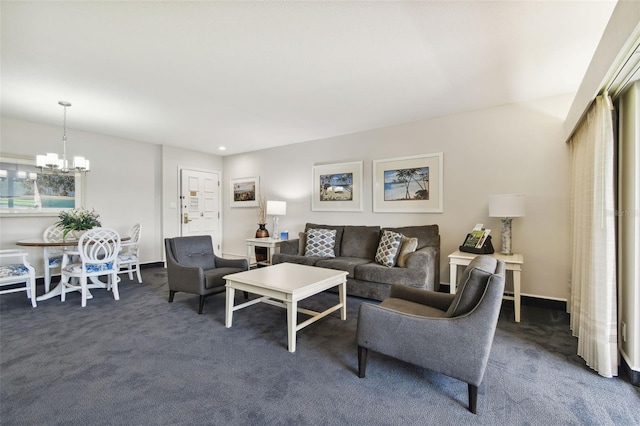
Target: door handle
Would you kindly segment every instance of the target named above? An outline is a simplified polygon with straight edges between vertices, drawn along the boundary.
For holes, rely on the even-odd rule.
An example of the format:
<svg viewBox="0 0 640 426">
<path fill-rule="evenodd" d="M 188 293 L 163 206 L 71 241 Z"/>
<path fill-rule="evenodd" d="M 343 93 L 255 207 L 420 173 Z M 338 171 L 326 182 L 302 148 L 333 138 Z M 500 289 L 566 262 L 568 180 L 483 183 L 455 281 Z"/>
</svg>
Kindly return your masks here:
<svg viewBox="0 0 640 426">
<path fill-rule="evenodd" d="M 186 224 L 187 224 L 193 220 L 191 220 L 189 218 L 188 213 L 183 213 L 183 223 Z"/>
</svg>

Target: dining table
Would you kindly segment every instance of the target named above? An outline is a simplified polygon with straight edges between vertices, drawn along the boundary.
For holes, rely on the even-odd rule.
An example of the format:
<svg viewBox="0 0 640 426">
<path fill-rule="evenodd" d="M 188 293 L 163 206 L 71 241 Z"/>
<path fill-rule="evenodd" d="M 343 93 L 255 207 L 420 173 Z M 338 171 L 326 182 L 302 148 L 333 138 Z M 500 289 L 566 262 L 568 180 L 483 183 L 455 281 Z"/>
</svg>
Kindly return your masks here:
<svg viewBox="0 0 640 426">
<path fill-rule="evenodd" d="M 73 239 L 62 241 L 46 241 L 41 238 L 32 238 L 21 240 L 16 242 L 16 245 L 26 247 L 38 247 L 43 249 L 55 247 L 63 248 L 62 253 L 63 257 L 61 269 L 69 263 L 71 256 L 79 255 L 79 252 L 75 250 L 71 250 L 72 247 L 77 247 L 78 243 L 78 240 Z M 37 301 L 47 300 L 61 295 L 62 288 L 62 284 L 60 281 L 56 286 L 36 298 Z M 91 283 L 87 288 L 106 288 L 106 283 L 102 282 L 96 277 L 90 277 Z M 44 261 L 44 267 L 48 268 L 48 260 L 45 254 Z M 128 241 L 131 237 L 127 236 L 121 238 L 121 242 Z M 87 297 L 88 299 L 93 298 L 89 291 Z M 70 291 L 78 291 L 80 290 L 70 289 Z"/>
</svg>

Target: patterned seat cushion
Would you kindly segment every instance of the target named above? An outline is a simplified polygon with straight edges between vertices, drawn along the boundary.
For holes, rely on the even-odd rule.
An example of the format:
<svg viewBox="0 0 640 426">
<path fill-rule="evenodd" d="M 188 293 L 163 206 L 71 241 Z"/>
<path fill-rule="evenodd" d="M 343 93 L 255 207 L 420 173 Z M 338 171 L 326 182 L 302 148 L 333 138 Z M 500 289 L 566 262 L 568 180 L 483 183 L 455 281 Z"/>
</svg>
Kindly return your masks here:
<svg viewBox="0 0 640 426">
<path fill-rule="evenodd" d="M 61 265 L 62 261 L 62 255 L 58 256 L 51 257 L 48 259 L 48 263 L 49 267 L 56 267 Z"/>
<path fill-rule="evenodd" d="M 127 252 L 119 254 L 118 259 L 119 262 L 124 263 L 136 262 L 138 259 L 138 255 L 137 255 L 133 253 L 125 253 Z"/>
<path fill-rule="evenodd" d="M 113 262 L 109 262 L 102 264 L 86 264 L 88 274 L 89 273 L 100 272 L 105 271 L 109 271 L 113 269 Z M 82 263 L 73 263 L 75 264 L 70 264 L 65 267 L 63 271 L 73 274 L 82 274 Z"/>
<path fill-rule="evenodd" d="M 0 278 L 13 277 L 28 275 L 29 272 L 27 267 L 22 264 L 10 264 L 6 265 L 0 266 Z"/>
</svg>

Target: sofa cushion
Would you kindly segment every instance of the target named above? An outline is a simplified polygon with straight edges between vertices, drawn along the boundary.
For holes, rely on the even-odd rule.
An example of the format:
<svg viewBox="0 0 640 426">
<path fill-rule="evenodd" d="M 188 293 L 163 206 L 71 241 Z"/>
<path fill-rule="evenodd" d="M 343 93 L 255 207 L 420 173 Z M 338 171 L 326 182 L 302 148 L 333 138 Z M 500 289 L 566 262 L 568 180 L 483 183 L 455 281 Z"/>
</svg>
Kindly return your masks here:
<svg viewBox="0 0 640 426">
<path fill-rule="evenodd" d="M 309 229 L 307 232 L 307 240 L 305 252 L 305 256 L 322 257 L 335 257 L 335 249 L 334 251 L 336 235 L 336 230 L 322 229 Z"/>
<path fill-rule="evenodd" d="M 372 260 L 374 259 L 380 238 L 380 226 L 345 226 L 343 233 L 340 254 L 341 257 L 347 257 L 362 258 Z"/>
<path fill-rule="evenodd" d="M 318 260 L 315 266 L 320 267 L 339 270 L 348 272 L 350 277 L 353 277 L 355 273 L 355 269 L 358 265 L 362 265 L 371 262 L 371 259 L 367 259 L 351 257 L 340 257 L 338 258 L 334 258 L 328 259 L 322 258 Z"/>
<path fill-rule="evenodd" d="M 424 287 L 427 277 L 427 271 L 423 269 L 415 269 L 394 267 L 390 268 L 379 264 L 375 262 L 371 262 L 366 264 L 356 266 L 354 278 L 364 281 L 370 281 L 380 283 L 392 284 L 395 283 L 409 285 L 415 287 Z"/>
<path fill-rule="evenodd" d="M 286 263 L 290 263 L 301 264 L 310 266 L 314 266 L 318 261 L 325 258 L 305 256 L 301 255 L 286 254 L 282 253 L 275 253 L 272 258 L 273 264 Z"/>
<path fill-rule="evenodd" d="M 334 251 L 335 256 L 337 257 L 341 256 L 341 251 L 340 251 L 342 239 L 343 234 L 344 226 L 325 225 L 319 224 L 307 223 L 305 227 L 305 231 L 308 231 L 310 229 L 329 229 L 336 230 L 335 242 Z"/>
<path fill-rule="evenodd" d="M 422 225 L 420 226 L 411 226 L 391 228 L 382 228 L 382 231 L 387 230 L 399 233 L 410 238 L 417 238 L 418 240 L 416 251 L 428 246 L 433 247 L 440 247 L 440 238 L 438 225 Z"/>
<path fill-rule="evenodd" d="M 386 230 L 382 233 L 375 257 L 375 261 L 382 265 L 389 267 L 393 267 L 395 265 L 399 247 L 402 240 L 402 234 Z"/>
<path fill-rule="evenodd" d="M 396 264 L 402 268 L 406 268 L 406 260 L 407 256 L 415 251 L 417 247 L 418 242 L 418 238 L 410 238 L 403 235 L 402 240 L 398 254 Z"/>
</svg>

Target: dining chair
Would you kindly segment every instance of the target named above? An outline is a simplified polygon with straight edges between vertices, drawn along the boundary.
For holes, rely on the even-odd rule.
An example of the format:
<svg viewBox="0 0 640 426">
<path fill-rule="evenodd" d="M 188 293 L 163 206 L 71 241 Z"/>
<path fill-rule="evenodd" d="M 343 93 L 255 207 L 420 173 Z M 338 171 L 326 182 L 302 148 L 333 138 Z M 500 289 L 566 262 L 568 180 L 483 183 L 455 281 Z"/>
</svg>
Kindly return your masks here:
<svg viewBox="0 0 640 426">
<path fill-rule="evenodd" d="M 50 288 L 52 270 L 58 269 L 61 267 L 63 255 L 63 250 L 59 247 L 44 247 L 43 250 L 44 274 L 44 278 L 45 292 L 49 292 Z M 63 242 L 63 229 L 56 225 L 51 225 L 44 230 L 43 237 L 43 241 L 47 243 L 56 242 Z"/>
<path fill-rule="evenodd" d="M 36 290 L 35 269 L 27 262 L 28 253 L 21 250 L 13 249 L 0 250 L 0 287 L 8 286 L 14 284 L 26 283 L 23 287 L 12 287 L 0 290 L 0 294 L 7 294 L 22 291 L 26 291 L 28 297 L 31 301 L 32 307 L 37 307 L 36 296 Z"/>
<path fill-rule="evenodd" d="M 80 290 L 82 295 L 81 305 L 85 308 L 90 288 L 105 288 L 112 291 L 115 300 L 119 300 L 118 283 L 118 272 L 117 259 L 121 243 L 120 235 L 114 229 L 99 227 L 87 231 L 80 236 L 76 252 L 69 251 L 64 254 L 61 272 L 62 276 L 61 283 L 61 300 L 65 302 L 65 296 L 68 289 Z M 79 263 L 68 263 L 72 255 L 79 256 Z M 99 281 L 99 276 L 107 276 L 107 283 Z M 78 278 L 78 282 L 72 282 L 71 278 Z"/>
<path fill-rule="evenodd" d="M 139 283 L 142 283 L 140 272 L 139 247 L 139 243 L 141 236 L 141 225 L 137 223 L 131 227 L 129 234 L 130 240 L 121 243 L 121 247 L 122 249 L 118 256 L 118 261 L 119 273 L 127 272 L 130 280 L 133 280 L 133 274 L 135 271 Z"/>
</svg>

